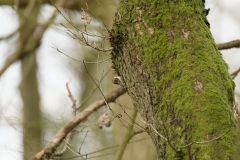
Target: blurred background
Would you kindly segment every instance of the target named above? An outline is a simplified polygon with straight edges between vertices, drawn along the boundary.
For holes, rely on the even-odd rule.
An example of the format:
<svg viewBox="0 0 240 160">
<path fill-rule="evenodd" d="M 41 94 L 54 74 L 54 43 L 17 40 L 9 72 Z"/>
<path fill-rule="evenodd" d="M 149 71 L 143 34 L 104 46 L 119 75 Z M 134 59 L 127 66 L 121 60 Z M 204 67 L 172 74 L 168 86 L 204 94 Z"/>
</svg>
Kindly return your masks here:
<svg viewBox="0 0 240 160">
<path fill-rule="evenodd" d="M 71 120 L 74 116 L 72 107 L 73 103 L 70 99 L 66 86 L 67 82 L 76 103 L 78 113 L 92 103 L 102 97 L 102 92 L 106 95 L 118 87 L 111 82 L 115 72 L 111 70 L 110 53 L 104 50 L 109 49 L 108 38 L 108 31 L 111 27 L 119 0 L 65 0 L 52 1 L 61 12 L 58 12 L 50 1 L 39 1 L 30 0 L 8 1 L 0 0 L 0 70 L 7 64 L 11 64 L 8 68 L 0 77 L 0 159 L 7 160 L 18 160 L 29 159 L 49 142 L 61 127 Z M 80 159 L 74 150 L 80 150 L 81 154 L 89 154 L 88 158 L 99 160 L 111 160 L 115 157 L 118 147 L 121 143 L 126 132 L 133 105 L 127 94 L 119 98 L 116 102 L 110 104 L 113 112 L 107 107 L 103 107 L 90 116 L 86 122 L 80 124 L 73 132 L 71 143 L 60 159 Z M 221 43 L 239 39 L 240 35 L 240 8 L 240 1 L 234 0 L 230 3 L 226 0 L 208 0 L 205 7 L 211 9 L 208 17 L 211 31 L 216 43 Z M 140 133 L 133 137 L 124 154 L 123 160 L 134 159 L 142 160 L 149 159 L 155 159 L 156 152 L 151 140 L 146 133 Z M 239 48 L 221 51 L 224 59 L 229 66 L 229 74 L 240 68 L 240 59 Z M 109 113 L 114 117 L 114 113 L 123 115 L 123 119 L 114 119 L 111 127 L 101 129 L 96 125 L 99 116 L 105 113 Z M 240 75 L 234 79 L 236 86 L 236 100 L 239 101 L 240 91 Z M 139 114 L 135 121 L 143 126 Z M 92 80 L 96 81 L 101 90 L 101 93 Z M 11 62 L 15 57 L 23 57 L 19 60 Z M 85 64 L 86 69 L 82 61 L 90 62 Z M 63 146 L 57 151 L 62 150 Z M 89 76 L 88 71 L 93 78 Z"/>
</svg>

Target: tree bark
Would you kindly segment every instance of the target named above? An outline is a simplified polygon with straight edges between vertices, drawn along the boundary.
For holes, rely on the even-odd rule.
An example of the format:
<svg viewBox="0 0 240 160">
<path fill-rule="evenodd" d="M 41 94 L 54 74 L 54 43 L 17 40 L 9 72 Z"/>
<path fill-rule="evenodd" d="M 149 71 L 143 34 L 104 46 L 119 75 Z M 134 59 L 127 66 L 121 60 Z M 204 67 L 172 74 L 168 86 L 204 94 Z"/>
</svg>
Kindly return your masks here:
<svg viewBox="0 0 240 160">
<path fill-rule="evenodd" d="M 158 159 L 228 159 L 239 159 L 239 152 L 237 152 L 239 133 L 232 111 L 234 98 L 234 84 L 228 73 L 227 66 L 217 48 L 211 35 L 205 15 L 203 2 L 200 0 L 189 1 L 185 0 L 167 0 L 163 1 L 155 0 L 131 0 L 133 1 L 123 0 L 120 5 L 116 14 L 115 23 L 111 32 L 111 43 L 114 48 L 112 54 L 113 66 L 118 74 L 121 76 L 130 96 L 132 97 L 138 110 L 145 119 L 149 133 L 157 149 L 158 155 Z"/>
</svg>

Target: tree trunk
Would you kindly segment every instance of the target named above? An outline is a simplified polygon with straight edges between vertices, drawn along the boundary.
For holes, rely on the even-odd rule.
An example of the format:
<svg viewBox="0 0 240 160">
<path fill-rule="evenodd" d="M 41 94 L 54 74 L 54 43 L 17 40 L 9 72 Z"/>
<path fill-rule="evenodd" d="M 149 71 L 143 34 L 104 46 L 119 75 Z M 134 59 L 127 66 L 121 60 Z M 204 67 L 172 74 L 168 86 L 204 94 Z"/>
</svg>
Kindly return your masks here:
<svg viewBox="0 0 240 160">
<path fill-rule="evenodd" d="M 185 0 L 167 0 L 163 1 L 157 0 L 152 1 L 148 0 L 123 0 L 120 5 L 116 14 L 116 20 L 111 33 L 112 37 L 111 42 L 114 49 L 112 53 L 113 66 L 122 79 L 130 95 L 133 99 L 138 109 L 147 125 L 147 130 L 156 146 L 158 154 L 158 159 L 224 159 L 239 159 L 240 152 L 236 152 L 239 145 L 238 136 L 239 132 L 232 112 L 234 97 L 234 84 L 228 73 L 227 66 L 217 48 L 211 35 L 205 15 L 203 2 L 200 0 L 189 1 Z"/>
<path fill-rule="evenodd" d="M 17 48 L 23 56 L 21 58 L 21 64 L 22 78 L 21 83 L 19 87 L 23 103 L 23 133 L 23 144 L 24 152 L 23 159 L 30 159 L 36 152 L 40 150 L 42 138 L 41 136 L 42 132 L 41 120 L 40 101 L 40 97 L 38 88 L 37 73 L 37 66 L 35 49 L 35 43 L 34 32 L 37 27 L 37 19 L 41 5 L 41 2 L 38 3 L 34 1 L 30 1 L 25 8 L 18 8 L 18 14 L 21 28 L 19 31 L 19 39 Z"/>
<path fill-rule="evenodd" d="M 41 119 L 40 102 L 40 98 L 38 89 L 37 74 L 37 68 L 35 56 L 36 56 L 35 53 L 31 53 L 22 60 L 22 76 L 23 74 L 22 81 L 20 87 L 21 94 L 24 105 L 23 112 L 23 121 L 24 127 L 23 125 L 24 131 L 23 139 L 24 155 L 24 159 L 30 159 L 34 154 L 35 153 L 40 150 L 42 138 L 41 136 L 42 132 Z M 30 68 L 29 64 L 33 64 Z"/>
</svg>

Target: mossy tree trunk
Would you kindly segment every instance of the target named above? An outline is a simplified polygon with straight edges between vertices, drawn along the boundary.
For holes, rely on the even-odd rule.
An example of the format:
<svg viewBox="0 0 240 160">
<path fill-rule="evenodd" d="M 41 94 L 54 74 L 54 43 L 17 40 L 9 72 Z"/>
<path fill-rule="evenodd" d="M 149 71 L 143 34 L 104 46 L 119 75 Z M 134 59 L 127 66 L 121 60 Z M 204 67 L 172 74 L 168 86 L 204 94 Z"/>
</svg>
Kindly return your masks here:
<svg viewBox="0 0 240 160">
<path fill-rule="evenodd" d="M 148 124 L 148 131 L 154 142 L 158 153 L 158 159 L 224 159 L 240 159 L 239 152 L 237 152 L 238 140 L 238 129 L 232 111 L 234 96 L 234 85 L 228 73 L 227 66 L 223 60 L 221 55 L 217 48 L 211 35 L 205 15 L 203 1 L 197 0 L 122 0 L 120 5 L 116 14 L 116 20 L 111 33 L 112 35 L 111 42 L 114 49 L 112 53 L 113 66 L 118 74 L 122 77 L 123 82 L 127 88 L 128 92 L 133 99 L 139 111 Z"/>
</svg>

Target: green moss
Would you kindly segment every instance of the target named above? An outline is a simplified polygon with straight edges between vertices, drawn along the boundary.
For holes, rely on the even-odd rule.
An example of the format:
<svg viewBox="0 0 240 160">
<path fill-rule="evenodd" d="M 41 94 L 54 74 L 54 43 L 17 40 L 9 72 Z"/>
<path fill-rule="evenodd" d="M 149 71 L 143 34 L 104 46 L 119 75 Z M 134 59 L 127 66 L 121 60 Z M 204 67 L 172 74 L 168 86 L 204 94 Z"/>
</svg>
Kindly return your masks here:
<svg viewBox="0 0 240 160">
<path fill-rule="evenodd" d="M 119 9 L 122 19 L 114 30 L 119 36 L 116 42 L 122 46 L 113 51 L 123 55 L 124 59 L 120 61 L 113 61 L 119 68 L 115 67 L 122 76 L 127 76 L 126 81 L 134 82 L 140 86 L 152 86 L 149 95 L 151 100 L 147 103 L 143 100 L 139 101 L 139 97 L 144 98 L 146 93 L 144 89 L 129 87 L 129 92 L 136 94 L 135 100 L 137 104 L 138 109 L 149 122 L 151 117 L 146 114 L 148 111 L 147 107 L 157 108 L 157 115 L 159 122 L 168 124 L 164 127 L 159 123 L 156 127 L 159 132 L 169 136 L 169 142 L 163 141 L 158 141 L 158 148 L 165 147 L 165 159 L 193 159 L 194 155 L 198 159 L 225 159 L 238 154 L 234 154 L 237 149 L 233 145 L 237 136 L 235 121 L 230 115 L 234 96 L 234 85 L 227 71 L 227 66 L 219 53 L 209 30 L 205 22 L 205 17 L 202 11 L 203 9 L 200 1 L 169 0 L 161 1 L 157 0 L 151 1 L 135 1 L 124 1 Z M 128 64 L 124 61 L 128 55 L 132 59 L 134 58 L 140 61 L 143 72 L 133 76 L 124 74 L 133 74 L 139 66 L 134 63 Z M 194 143 L 207 141 L 222 135 L 222 137 L 209 143 Z M 148 33 L 147 27 L 152 28 L 154 31 L 153 35 Z M 224 133 L 232 126 L 231 130 L 226 135 Z M 140 29 L 136 29 L 136 25 L 140 25 Z M 133 45 L 133 49 L 125 49 Z M 182 147 L 190 143 L 193 143 L 187 147 Z M 143 73 L 149 73 L 145 78 Z M 133 37 L 127 35 L 135 33 Z M 197 84 L 201 87 L 196 89 Z M 143 77 L 143 81 L 135 79 L 141 79 Z"/>
</svg>

